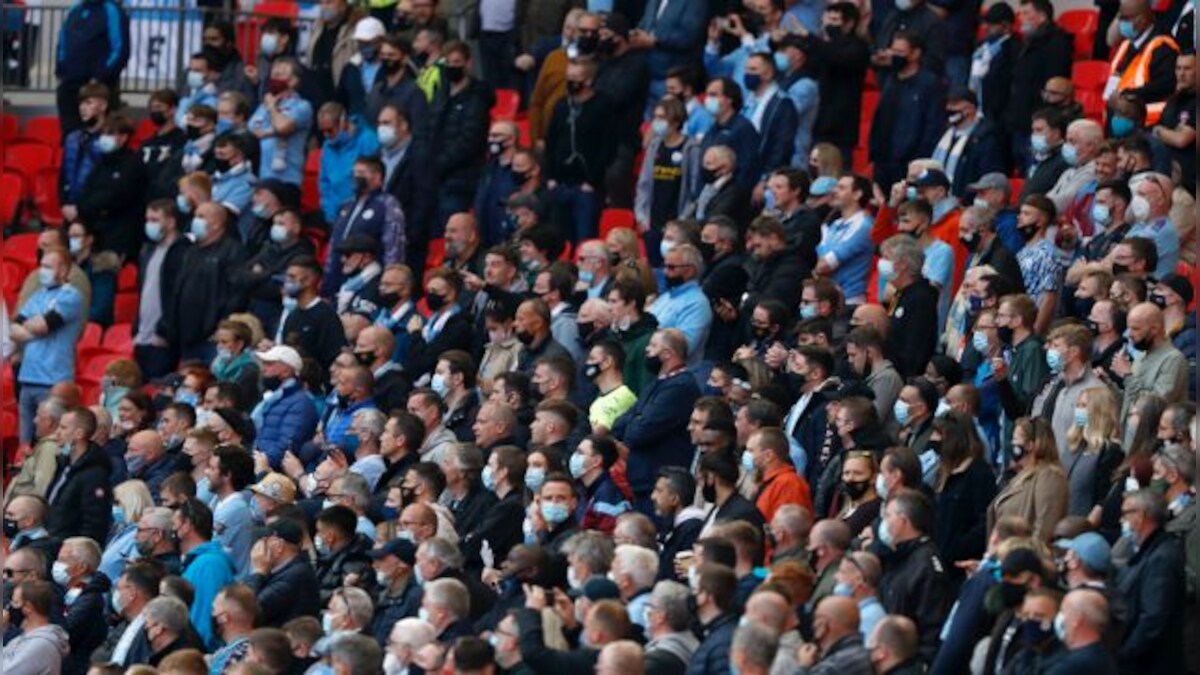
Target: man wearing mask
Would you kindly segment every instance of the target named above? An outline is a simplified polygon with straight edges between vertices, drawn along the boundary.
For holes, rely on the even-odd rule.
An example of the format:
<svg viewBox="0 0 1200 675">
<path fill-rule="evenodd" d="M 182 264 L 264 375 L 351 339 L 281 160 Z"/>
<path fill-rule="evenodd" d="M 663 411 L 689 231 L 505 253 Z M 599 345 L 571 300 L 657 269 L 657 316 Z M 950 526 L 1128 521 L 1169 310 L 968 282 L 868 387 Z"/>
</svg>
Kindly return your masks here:
<svg viewBox="0 0 1200 675">
<path fill-rule="evenodd" d="M 691 551 L 704 523 L 704 511 L 693 506 L 696 490 L 696 482 L 688 470 L 681 467 L 661 467 L 651 496 L 655 515 L 662 524 L 657 537 L 660 547 L 658 578 L 665 580 L 676 580 L 675 560 L 678 553 Z M 654 638 L 652 629 L 649 637 Z"/>
<path fill-rule="evenodd" d="M 519 130 L 513 121 L 498 120 L 491 123 L 487 136 L 488 157 L 474 202 L 474 212 L 484 234 L 485 241 L 495 243 L 503 242 L 512 234 L 507 225 L 504 202 L 517 188 L 520 182 L 514 175 L 513 160 L 519 141 Z"/>
<path fill-rule="evenodd" d="M 814 130 L 814 142 L 831 142 L 839 149 L 843 158 L 853 156 L 853 150 L 859 143 L 860 124 L 847 124 L 846 120 L 861 119 L 863 82 L 871 60 L 871 47 L 859 34 L 858 27 L 861 17 L 858 6 L 852 2 L 837 2 L 827 5 L 821 18 L 821 29 L 815 31 L 810 42 L 813 60 L 825 65 L 818 79 L 821 98 Z"/>
<path fill-rule="evenodd" d="M 728 77 L 716 77 L 707 84 L 705 95 L 705 106 L 714 118 L 713 126 L 705 135 L 701 146 L 706 160 L 711 149 L 717 146 L 724 146 L 731 157 L 731 161 L 726 173 L 732 173 L 734 182 L 742 191 L 751 191 L 761 178 L 762 166 L 759 149 L 762 144 L 760 135 L 751 121 L 741 114 L 746 101 L 741 86 Z M 712 180 L 704 180 L 695 187 L 697 200 L 701 195 L 699 189 L 708 185 Z M 704 161 L 704 168 L 716 168 L 711 163 Z"/>
<path fill-rule="evenodd" d="M 300 523 L 289 518 L 278 518 L 263 528 L 259 533 L 260 537 L 250 551 L 251 574 L 245 580 L 257 596 L 261 614 L 261 626 L 280 627 L 292 619 L 302 616 L 320 616 L 320 604 L 317 579 L 303 548 L 303 529 Z"/>
<path fill-rule="evenodd" d="M 766 182 L 764 215 L 772 211 L 784 227 L 787 245 L 800 257 L 804 268 L 811 270 L 816 264 L 816 248 L 821 236 L 821 219 L 816 210 L 806 206 L 811 181 L 804 171 L 790 167 L 782 167 L 772 171 Z"/>
<path fill-rule="evenodd" d="M 176 122 L 176 116 L 180 101 L 178 94 L 172 89 L 160 89 L 151 94 L 148 102 L 149 118 L 155 129 L 154 135 L 143 141 L 140 148 L 141 158 L 149 176 L 154 176 L 166 168 L 169 158 L 184 145 L 187 139 L 185 131 Z"/>
<path fill-rule="evenodd" d="M 337 222 L 342 206 L 355 195 L 354 166 L 359 157 L 380 154 L 380 144 L 374 131 L 358 117 L 353 117 L 340 103 L 327 102 L 317 112 L 317 125 L 322 140 L 318 181 L 321 209 L 327 223 Z"/>
<path fill-rule="evenodd" d="M 1071 466 L 1077 457 L 1067 438 L 1069 430 L 1075 425 L 1076 403 L 1081 393 L 1104 384 L 1091 369 L 1092 343 L 1092 333 L 1081 325 L 1058 327 L 1049 334 L 1045 356 L 1051 376 L 1032 403 L 1031 413 L 1050 420 L 1064 465 Z M 1072 495 L 1071 504 L 1092 504 L 1092 492 L 1095 488 L 1090 484 L 1073 486 L 1073 491 L 1079 490 L 1080 494 Z M 1074 515 L 1081 515 L 1073 508 Z"/>
<path fill-rule="evenodd" d="M 71 665 L 66 659 L 70 652 L 69 635 L 63 627 L 51 622 L 50 617 L 55 591 L 54 587 L 46 581 L 35 580 L 22 583 L 13 590 L 12 598 L 4 613 L 6 627 L 12 626 L 20 630 L 19 635 L 8 641 L 3 650 L 3 658 L 8 672 L 20 672 L 24 669 L 15 665 L 19 663 L 35 664 L 51 671 L 59 670 L 62 665 Z"/>
<path fill-rule="evenodd" d="M 1004 278 L 1021 283 L 1020 291 L 1024 289 L 1019 265 L 1014 256 L 1000 239 L 996 231 L 996 217 L 989 207 L 972 206 L 963 210 L 959 223 L 959 241 L 969 254 L 965 268 L 969 269 L 986 265 L 994 269 Z M 972 304 L 970 312 L 976 312 L 983 307 Z"/>
<path fill-rule="evenodd" d="M 379 261 L 379 242 L 369 235 L 352 233 L 340 242 L 334 249 L 334 253 L 341 256 L 341 270 L 343 281 L 336 291 L 334 298 L 339 315 L 351 312 L 370 317 L 376 316 L 380 308 L 379 289 L 382 267 Z"/>
<path fill-rule="evenodd" d="M 286 275 L 286 269 L 297 259 L 316 255 L 311 239 L 302 236 L 302 221 L 299 211 L 291 207 L 281 207 L 269 219 L 269 238 L 258 250 L 257 254 L 248 260 L 234 274 L 232 282 L 248 298 L 248 310 L 261 321 L 265 332 L 269 335 L 276 331 L 280 314 L 281 288 L 276 278 Z"/>
<path fill-rule="evenodd" d="M 847 673 L 870 672 L 870 654 L 863 644 L 863 638 L 860 629 L 860 614 L 855 599 L 842 597 L 830 597 L 822 600 L 815 609 L 813 620 L 813 636 L 816 641 L 801 646 L 797 654 L 798 665 L 803 669 L 814 669 L 814 671 Z"/>
<path fill-rule="evenodd" d="M 415 571 L 417 544 L 402 538 L 396 538 L 370 552 L 377 584 L 381 591 L 376 599 L 374 619 L 370 630 L 381 644 L 388 644 L 390 635 L 401 620 L 416 614 L 420 607 L 421 587 Z"/>
<path fill-rule="evenodd" d="M 895 289 L 890 314 L 892 320 L 888 337 L 886 353 L 902 376 L 906 378 L 922 374 L 935 346 L 937 331 L 938 292 L 922 273 L 925 257 L 918 244 L 908 236 L 901 234 L 892 237 L 884 242 L 878 266 L 880 278 Z"/>
<path fill-rule="evenodd" d="M 945 71 L 948 34 L 955 36 L 960 32 L 973 33 L 973 27 L 953 29 L 945 21 L 945 8 L 931 5 L 923 0 L 904 0 L 895 3 L 895 9 L 889 8 L 872 19 L 872 33 L 875 37 L 875 51 L 870 60 L 881 77 L 880 84 L 885 84 L 894 73 L 891 68 L 894 52 L 892 48 L 896 35 L 902 31 L 910 33 L 918 38 L 924 46 L 921 56 L 921 66 L 939 75 Z M 966 74 L 960 62 L 953 73 L 948 73 L 950 82 L 956 84 L 962 82 Z"/>
<path fill-rule="evenodd" d="M 435 213 L 436 188 L 433 172 L 421 170 L 427 163 L 426 146 L 414 142 L 413 125 L 399 105 L 388 103 L 378 112 L 376 132 L 381 150 L 380 158 L 384 167 L 383 190 L 395 198 L 405 216 L 407 257 L 405 261 L 418 277 L 423 272 L 426 243 Z"/>
<path fill-rule="evenodd" d="M 1178 229 L 1172 225 L 1169 215 L 1172 204 L 1173 183 L 1167 176 L 1153 172 L 1145 172 L 1129 182 L 1132 195 L 1128 212 L 1133 223 L 1128 236 L 1133 237 L 1143 237 L 1153 241 L 1157 251 L 1157 264 L 1153 271 L 1153 277 L 1162 278 L 1174 271 L 1179 259 L 1180 247 Z"/>
<path fill-rule="evenodd" d="M 1115 656 L 1122 669 L 1137 668 L 1156 673 L 1182 672 L 1184 668 L 1183 640 L 1184 614 L 1184 564 L 1180 541 L 1164 529 L 1168 519 L 1167 505 L 1163 496 L 1151 490 L 1140 490 L 1125 495 L 1122 504 L 1122 537 L 1131 547 L 1133 554 L 1126 569 L 1118 576 L 1116 585 L 1126 604 L 1125 630 Z"/>
<path fill-rule="evenodd" d="M 897 236 L 908 236 L 925 255 L 921 274 L 938 291 L 937 318 L 937 327 L 945 326 L 955 279 L 955 251 L 950 244 L 935 237 L 933 233 L 934 209 L 924 200 L 904 202 L 898 210 L 898 221 Z M 921 188 L 936 187 L 943 190 L 947 187 L 945 175 L 935 169 L 922 173 L 915 183 Z M 880 297 L 886 299 L 889 293 L 885 286 L 880 292 Z M 958 228 L 956 222 L 953 230 L 956 235 Z"/>
<path fill-rule="evenodd" d="M 1115 249 L 1127 236 L 1132 225 L 1127 222 L 1127 211 L 1132 198 L 1132 192 L 1124 181 L 1110 180 L 1099 183 L 1095 190 L 1090 216 L 1094 227 L 1093 236 L 1082 248 L 1082 260 L 1077 261 L 1066 272 L 1065 283 L 1069 286 L 1078 286 L 1088 274 L 1108 269 L 1104 261 L 1112 255 Z"/>
<path fill-rule="evenodd" d="M 538 271 L 531 290 L 546 303 L 551 313 L 551 332 L 555 340 L 568 351 L 573 361 L 579 362 L 584 355 L 581 345 L 575 308 L 569 302 L 572 298 L 572 289 L 576 278 L 564 264 L 555 262 L 549 268 Z"/>
<path fill-rule="evenodd" d="M 1062 602 L 1054 623 L 1056 635 L 1066 649 L 1066 653 L 1046 672 L 1052 675 L 1089 672 L 1095 673 L 1117 672 L 1117 664 L 1104 643 L 1105 632 L 1110 622 L 1109 603 L 1102 593 L 1093 589 L 1077 589 L 1068 593 Z"/>
<path fill-rule="evenodd" d="M 788 162 L 794 166 L 807 162 L 813 143 L 813 131 L 820 107 L 820 89 L 817 81 L 818 75 L 817 70 L 809 66 L 809 58 L 816 48 L 807 40 L 798 36 L 787 36 L 776 44 L 776 51 L 771 63 L 776 73 L 776 82 L 795 108 L 797 120 L 793 143 L 793 153 Z M 765 162 L 765 167 L 769 169 L 779 168 Z"/>
<path fill-rule="evenodd" d="M 631 47 L 629 20 L 617 10 L 606 14 L 597 45 L 598 69 L 594 85 L 596 92 L 602 95 L 614 106 L 616 111 L 611 122 L 611 141 L 616 147 L 612 164 L 608 168 L 604 191 L 609 205 L 619 208 L 633 208 L 633 184 L 628 177 L 634 173 L 634 158 L 641 148 L 639 128 L 643 120 L 649 83 L 646 52 Z"/>
<path fill-rule="evenodd" d="M 241 305 L 240 295 L 233 290 L 231 279 L 234 273 L 244 262 L 245 250 L 235 237 L 226 235 L 230 215 L 224 207 L 212 201 L 199 206 L 190 225 L 195 244 L 186 251 L 169 307 L 163 313 L 172 320 L 167 329 L 167 340 L 178 352 L 183 359 L 197 358 L 208 363 L 215 355 L 215 347 L 210 339 L 220 320 L 239 309 Z"/>
<path fill-rule="evenodd" d="M 1056 109 L 1047 107 L 1033 113 L 1028 153 L 1032 160 L 1031 164 L 1018 166 L 1018 170 L 1026 173 L 1027 179 L 1020 195 L 1021 199 L 1033 195 L 1043 195 L 1051 191 L 1059 179 L 1069 167 L 1063 152 L 1066 130 L 1070 120 L 1062 113 Z"/>
<path fill-rule="evenodd" d="M 452 42 L 445 45 L 444 62 L 441 66 L 442 85 L 430 108 L 430 145 L 438 150 L 433 166 L 438 182 L 438 206 L 437 221 L 431 234 L 437 236 L 450 215 L 466 210 L 473 203 L 476 189 L 483 166 L 483 158 L 477 150 L 485 144 L 490 109 L 495 97 L 486 85 L 470 76 L 471 62 L 471 49 L 464 43 Z"/>
<path fill-rule="evenodd" d="M 889 496 L 879 528 L 879 541 L 889 553 L 879 584 L 881 601 L 889 613 L 917 617 L 922 660 L 931 661 L 937 648 L 938 636 L 949 604 L 950 590 L 945 568 L 928 533 L 933 523 L 932 505 L 927 497 L 918 491 L 906 489 Z"/>
<path fill-rule="evenodd" d="M 301 185 L 306 157 L 305 146 L 313 120 L 313 112 L 311 104 L 296 92 L 300 83 L 301 67 L 293 58 L 285 57 L 272 62 L 263 100 L 249 121 L 248 128 L 260 139 L 261 163 L 259 175 L 260 179 L 275 178 L 293 185 Z"/>
<path fill-rule="evenodd" d="M 397 199 L 383 190 L 384 164 L 376 157 L 359 157 L 355 162 L 353 170 L 354 196 L 342 205 L 332 230 L 330 244 L 336 251 L 339 244 L 353 234 L 368 235 L 381 244 L 382 248 L 380 259 L 385 266 L 405 260 L 406 249 L 405 216 Z M 323 295 L 332 296 L 345 280 L 342 268 L 345 263 L 341 254 L 329 256 L 326 262 L 321 291 Z"/>
<path fill-rule="evenodd" d="M 326 26 L 327 30 L 322 30 L 323 21 L 319 21 L 309 44 L 313 54 L 309 62 L 317 73 L 327 79 L 321 84 L 327 88 L 328 98 L 335 98 L 346 105 L 351 115 L 363 116 L 367 95 L 376 83 L 384 79 L 387 71 L 381 58 L 381 45 L 387 34 L 387 30 L 383 22 L 373 17 L 362 17 L 358 8 L 349 8 L 346 0 L 334 0 L 321 7 L 322 15 L 337 14 Z M 317 56 L 317 51 L 327 51 L 323 59 Z"/>
<path fill-rule="evenodd" d="M 518 359 L 518 370 L 530 373 L 534 371 L 535 362 L 546 357 L 560 357 L 571 360 L 571 355 L 551 334 L 551 315 L 549 307 L 539 298 L 523 301 L 518 307 L 514 324 L 516 337 L 525 346 Z"/>
<path fill-rule="evenodd" d="M 703 271 L 704 262 L 698 249 L 687 243 L 669 250 L 664 257 L 666 291 L 659 295 L 648 311 L 657 318 L 660 328 L 678 328 L 686 338 L 690 364 L 698 364 L 703 358 L 704 348 L 713 318 L 710 302 L 701 289 L 698 281 Z"/>
<path fill-rule="evenodd" d="M 1039 193 L 1022 199 L 1018 220 L 1018 231 L 1025 241 L 1025 245 L 1016 255 L 1026 291 L 1037 306 L 1037 317 L 1030 329 L 1040 334 L 1048 328 L 1056 310 L 1060 294 L 1064 269 L 1053 240 L 1049 238 L 1047 231 L 1056 218 L 1056 209 L 1052 201 Z"/>
<path fill-rule="evenodd" d="M 180 102 L 176 112 L 176 123 L 183 124 L 189 111 L 196 105 L 202 105 L 215 109 L 217 108 L 219 91 L 217 83 L 221 73 L 221 57 L 215 50 L 206 47 L 191 55 L 186 78 L 188 93 Z"/>
<path fill-rule="evenodd" d="M 139 260 L 139 303 L 138 322 L 134 331 L 134 356 L 145 377 L 160 377 L 172 369 L 174 362 L 170 348 L 165 338 L 165 326 L 170 324 L 166 312 L 172 308 L 169 290 L 174 288 L 176 278 L 182 269 L 182 260 L 192 242 L 179 232 L 179 215 L 172 200 L 162 199 L 152 202 L 146 207 L 144 232 L 148 241 L 144 244 Z"/>
<path fill-rule="evenodd" d="M 1180 401 L 1186 396 L 1188 368 L 1186 358 L 1171 343 L 1166 334 L 1162 310 L 1150 303 L 1140 303 L 1129 310 L 1127 336 L 1129 347 L 1125 353 L 1118 356 L 1113 368 L 1121 373 L 1127 369 L 1129 373 L 1124 379 L 1124 396 L 1122 402 L 1122 420 L 1142 394 L 1151 393 L 1164 397 L 1168 403 Z"/>
<path fill-rule="evenodd" d="M 976 94 L 982 117 L 995 121 L 998 135 L 1007 133 L 1003 125 L 1003 115 L 1009 101 L 1012 72 L 1021 48 L 1020 39 L 1013 35 L 1013 26 L 1016 16 L 1012 7 L 1006 3 L 990 5 L 982 16 L 983 37 L 971 57 L 971 68 L 967 81 L 967 87 Z M 1000 150 L 1004 169 L 1008 168 L 1008 148 L 1006 143 Z"/>
<path fill-rule="evenodd" d="M 985 174 L 1004 170 L 1000 132 L 991 120 L 979 116 L 977 93 L 957 85 L 949 91 L 946 102 L 947 128 L 933 151 L 932 158 L 941 164 L 950 180 L 950 192 L 957 198 L 965 198 L 969 191 L 967 186 L 977 181 Z"/>
<path fill-rule="evenodd" d="M 1055 77 L 1070 77 L 1073 52 L 1073 37 L 1054 22 L 1054 7 L 1049 0 L 1031 0 L 1020 4 L 1017 11 L 1021 24 L 1024 44 L 1019 51 L 1009 80 L 1010 94 L 1002 118 L 1010 136 L 1012 163 L 1022 172 L 1031 164 L 1030 126 L 1034 112 L 1044 105 L 1042 93 L 1049 80 Z"/>
<path fill-rule="evenodd" d="M 294 345 L 300 353 L 316 359 L 326 369 L 345 343 L 345 336 L 335 309 L 316 292 L 322 277 L 319 265 L 312 257 L 295 258 L 287 269 L 283 290 L 283 310 L 273 342 L 279 345 Z"/>
<path fill-rule="evenodd" d="M 14 552 L 23 549 L 35 550 L 43 554 L 45 560 L 50 560 L 56 557 L 60 542 L 50 537 L 44 525 L 48 505 L 43 499 L 30 495 L 20 495 L 11 498 L 4 510 L 3 528 L 4 536 L 10 543 L 10 551 Z"/>
<path fill-rule="evenodd" d="M 748 96 L 743 114 L 751 121 L 760 137 L 758 152 L 762 167 L 770 170 L 789 165 L 792 161 L 795 148 L 794 144 L 799 123 L 799 118 L 796 108 L 787 92 L 782 90 L 778 84 L 779 74 L 773 59 L 769 54 L 755 54 L 747 60 L 743 82 Z"/>
<path fill-rule="evenodd" d="M 1089 183 L 1094 184 L 1096 180 L 1096 158 L 1104 141 L 1103 129 L 1096 121 L 1085 119 L 1072 121 L 1067 127 L 1066 142 L 1062 148 L 1062 157 L 1068 167 L 1059 177 L 1052 189 L 1047 192 L 1046 196 L 1053 201 L 1059 213 L 1066 213 L 1078 195 Z M 1090 236 L 1092 232 L 1081 232 L 1085 236 Z"/>
<path fill-rule="evenodd" d="M 406 363 L 409 350 L 410 340 L 406 325 L 418 315 L 413 297 L 413 271 L 402 263 L 384 267 L 379 284 L 379 312 L 375 319 L 375 325 L 380 326 L 390 331 L 393 337 L 393 351 L 389 358 L 397 363 Z"/>
<path fill-rule="evenodd" d="M 610 138 L 613 132 L 612 101 L 604 94 L 595 90 L 597 68 L 593 61 L 578 61 L 567 66 L 567 96 L 557 104 L 546 132 L 545 148 L 547 185 L 552 192 L 557 222 L 562 223 L 563 230 L 571 240 L 580 241 L 594 237 L 598 222 L 606 173 L 615 158 L 616 146 Z"/>
<path fill-rule="evenodd" d="M 85 183 L 101 155 L 98 142 L 108 115 L 110 93 L 108 88 L 100 84 L 90 83 L 78 89 L 78 119 L 82 122 L 71 130 L 64 130 L 62 165 L 59 178 L 59 196 L 65 223 L 76 218 L 75 203 L 82 197 Z"/>
<path fill-rule="evenodd" d="M 729 146 L 711 146 L 703 152 L 699 184 L 700 190 L 694 200 L 690 200 L 685 206 L 681 215 L 685 217 L 692 217 L 702 220 L 719 216 L 731 217 L 738 222 L 743 222 L 748 218 L 750 210 L 750 191 L 737 181 L 738 157 Z"/>
<path fill-rule="evenodd" d="M 890 60 L 891 76 L 887 78 L 882 90 L 871 127 L 868 155 L 875 166 L 875 181 L 881 185 L 892 185 L 905 175 L 907 165 L 911 160 L 929 156 L 934 149 L 944 122 L 944 92 L 937 73 L 922 61 L 928 49 L 926 42 L 916 34 L 906 30 L 896 33 L 885 53 Z M 903 109 L 905 114 L 897 115 Z"/>
<path fill-rule="evenodd" d="M 146 510 L 139 521 L 136 539 L 136 546 L 139 559 L 152 559 L 162 564 L 168 574 L 179 574 L 181 570 L 181 560 L 171 535 L 171 510 L 165 507 L 154 507 Z"/>
<path fill-rule="evenodd" d="M 78 219 L 85 221 L 95 234 L 94 252 L 114 252 L 121 261 L 136 256 L 141 239 L 137 227 L 142 211 L 141 193 L 145 182 L 144 167 L 138 154 L 127 146 L 135 131 L 132 121 L 122 116 L 106 117 L 100 128 L 102 132 L 93 145 L 99 153 L 91 170 L 83 182 L 82 191 L 70 207 L 72 212 L 68 222 Z M 68 207 L 64 206 L 63 211 L 66 218 Z"/>
<path fill-rule="evenodd" d="M 1158 124 L 1165 106 L 1165 100 L 1175 89 L 1175 63 L 1180 49 L 1169 33 L 1160 26 L 1152 4 L 1143 0 L 1127 0 L 1120 4 L 1116 37 L 1109 28 L 1109 44 L 1115 44 L 1114 36 L 1120 40 L 1112 57 L 1109 79 L 1102 95 L 1111 109 L 1118 94 L 1134 94 L 1147 104 L 1146 127 Z"/>
<path fill-rule="evenodd" d="M 183 565 L 182 578 L 192 584 L 195 594 L 190 614 L 192 623 L 195 627 L 203 645 L 208 645 L 213 637 L 213 623 L 211 619 L 212 602 L 221 589 L 234 580 L 236 570 L 232 561 L 224 551 L 220 542 L 213 540 L 213 512 L 205 505 L 193 498 L 187 498 L 172 515 L 172 536 L 178 541 Z"/>
<path fill-rule="evenodd" d="M 699 622 L 701 640 L 688 667 L 688 675 L 727 672 L 729 665 L 729 653 L 737 623 L 734 613 L 734 599 L 737 583 L 736 575 L 731 568 L 715 563 L 705 563 L 697 569 L 697 583 L 693 592 L 696 618 Z"/>
</svg>

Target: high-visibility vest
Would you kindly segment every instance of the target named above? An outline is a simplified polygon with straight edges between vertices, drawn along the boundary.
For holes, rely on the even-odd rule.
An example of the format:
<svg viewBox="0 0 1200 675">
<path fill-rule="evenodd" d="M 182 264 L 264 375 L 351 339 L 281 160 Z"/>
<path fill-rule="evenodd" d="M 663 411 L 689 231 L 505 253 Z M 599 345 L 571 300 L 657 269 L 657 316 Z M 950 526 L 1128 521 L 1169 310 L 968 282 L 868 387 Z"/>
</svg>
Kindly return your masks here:
<svg viewBox="0 0 1200 675">
<path fill-rule="evenodd" d="M 1143 87 L 1150 81 L 1150 69 L 1153 53 L 1162 45 L 1178 52 L 1180 48 L 1169 35 L 1161 35 L 1151 38 L 1130 61 L 1123 72 L 1118 72 L 1118 68 L 1131 46 L 1131 40 L 1125 40 L 1119 45 L 1110 64 L 1111 76 L 1119 78 L 1116 91 L 1124 91 Z M 1157 124 L 1165 107 L 1165 101 L 1146 103 L 1147 113 L 1144 125 L 1148 128 Z"/>
<path fill-rule="evenodd" d="M 367 4 L 370 9 L 384 9 L 395 6 L 397 4 L 397 0 L 368 0 Z"/>
</svg>

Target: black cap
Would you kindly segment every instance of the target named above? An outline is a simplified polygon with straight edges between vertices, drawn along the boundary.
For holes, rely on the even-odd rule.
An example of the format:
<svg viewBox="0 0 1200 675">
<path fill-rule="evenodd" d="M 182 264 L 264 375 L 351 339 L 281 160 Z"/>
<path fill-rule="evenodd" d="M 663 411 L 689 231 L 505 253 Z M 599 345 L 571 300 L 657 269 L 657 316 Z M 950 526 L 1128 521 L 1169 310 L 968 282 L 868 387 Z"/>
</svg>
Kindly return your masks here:
<svg viewBox="0 0 1200 675">
<path fill-rule="evenodd" d="M 1159 282 L 1160 285 L 1166 286 L 1179 296 L 1185 305 L 1190 305 L 1194 295 L 1192 284 L 1185 276 L 1175 273 L 1171 273 L 1164 276 Z"/>
<path fill-rule="evenodd" d="M 950 188 L 950 181 L 944 172 L 935 168 L 930 168 L 922 172 L 911 184 L 915 187 L 939 187 Z"/>
<path fill-rule="evenodd" d="M 300 203 L 300 193 L 298 188 L 294 185 L 278 179 L 269 178 L 259 181 L 254 186 L 256 190 L 264 190 L 273 194 L 283 207 L 297 208 Z"/>
<path fill-rule="evenodd" d="M 581 588 L 571 590 L 569 594 L 572 598 L 585 597 L 593 602 L 607 599 L 620 600 L 620 593 L 618 587 L 614 582 L 603 576 L 591 576 L 583 584 Z"/>
<path fill-rule="evenodd" d="M 965 85 L 958 84 L 951 86 L 947 94 L 947 102 L 955 102 L 964 101 L 976 106 L 978 105 L 977 97 L 974 91 Z"/>
<path fill-rule="evenodd" d="M 248 447 L 252 445 L 256 437 L 256 429 L 254 423 L 247 415 L 233 408 L 217 408 L 213 412 L 221 418 L 242 440 L 244 445 Z"/>
<path fill-rule="evenodd" d="M 261 527 L 256 528 L 254 532 L 256 540 L 270 536 L 275 536 L 293 545 L 300 546 L 303 539 L 303 532 L 301 526 L 296 520 L 289 518 L 276 518 L 275 520 Z"/>
<path fill-rule="evenodd" d="M 374 560 L 379 560 L 389 556 L 395 556 L 406 564 L 411 566 L 415 564 L 415 559 L 417 548 L 416 544 L 411 541 L 400 538 L 396 538 L 391 540 L 379 547 L 369 551 L 369 556 Z"/>
<path fill-rule="evenodd" d="M 1011 25 L 1015 20 L 1015 14 L 1012 8 L 1006 2 L 996 2 L 989 7 L 985 13 L 983 19 L 985 23 Z"/>
<path fill-rule="evenodd" d="M 335 246 L 335 252 L 340 254 L 369 253 L 378 257 L 380 248 L 378 240 L 370 235 L 355 233 L 347 236 Z"/>
<path fill-rule="evenodd" d="M 1026 548 L 1017 548 L 1010 551 L 1001 562 L 1001 573 L 1006 576 L 1015 576 L 1025 572 L 1032 572 L 1040 576 L 1045 576 L 1045 567 L 1042 560 L 1033 550 Z"/>
</svg>

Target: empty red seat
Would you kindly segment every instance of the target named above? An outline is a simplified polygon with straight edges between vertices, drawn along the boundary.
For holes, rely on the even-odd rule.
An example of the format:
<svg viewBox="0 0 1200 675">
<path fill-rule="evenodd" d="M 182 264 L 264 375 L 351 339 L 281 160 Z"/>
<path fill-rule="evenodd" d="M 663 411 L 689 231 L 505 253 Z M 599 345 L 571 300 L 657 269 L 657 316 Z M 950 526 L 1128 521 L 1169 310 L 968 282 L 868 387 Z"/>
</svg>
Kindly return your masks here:
<svg viewBox="0 0 1200 675">
<path fill-rule="evenodd" d="M 1072 79 L 1077 89 L 1099 92 L 1103 92 L 1110 73 L 1110 66 L 1107 62 L 1098 60 L 1081 60 L 1072 64 Z"/>
<path fill-rule="evenodd" d="M 5 113 L 0 116 L 0 139 L 8 140 L 17 137 L 19 133 L 19 120 L 15 114 Z"/>
<path fill-rule="evenodd" d="M 138 306 L 138 295 L 135 293 L 125 293 L 119 292 L 116 296 L 114 304 L 114 322 L 130 324 L 132 323 L 136 314 Z"/>
<path fill-rule="evenodd" d="M 42 170 L 53 167 L 55 153 L 53 147 L 39 142 L 29 142 L 27 143 L 16 143 L 7 145 L 4 152 L 4 159 L 6 168 L 19 173 L 24 181 L 24 194 L 32 197 L 32 191 L 38 175 Z"/>
<path fill-rule="evenodd" d="M 6 171 L 0 175 L 0 226 L 7 227 L 16 224 L 21 204 L 21 197 L 24 186 L 22 176 L 16 173 Z"/>
<path fill-rule="evenodd" d="M 88 322 L 85 327 L 81 336 L 77 344 L 77 350 L 87 348 L 100 346 L 103 333 L 103 328 L 100 324 L 93 322 Z"/>
<path fill-rule="evenodd" d="M 132 324 L 126 323 L 115 323 L 105 331 L 102 344 L 103 347 L 114 353 L 130 356 L 133 354 L 133 328 Z"/>
<path fill-rule="evenodd" d="M 635 219 L 633 211 L 628 209 L 607 208 L 602 211 L 599 226 L 599 234 L 600 238 L 607 238 L 608 233 L 612 230 L 620 228 L 635 229 Z"/>
<path fill-rule="evenodd" d="M 38 140 L 52 146 L 61 146 L 62 139 L 61 122 L 57 116 L 41 116 L 32 118 L 26 123 L 22 136 Z"/>
<path fill-rule="evenodd" d="M 60 202 L 58 186 L 58 170 L 53 167 L 47 167 L 38 172 L 33 188 L 33 202 L 39 218 L 44 225 L 56 228 L 62 225 L 63 219 Z"/>
<path fill-rule="evenodd" d="M 427 269 L 430 269 L 442 266 L 444 261 L 445 245 L 445 238 L 436 238 L 429 241 L 426 257 L 425 265 Z"/>
<path fill-rule="evenodd" d="M 504 89 L 497 89 L 495 92 L 496 99 L 494 104 L 490 111 L 491 120 L 512 120 L 516 118 L 518 112 L 520 100 L 520 95 L 516 90 Z"/>
<path fill-rule="evenodd" d="M 1105 103 L 1102 92 L 1089 90 L 1077 90 L 1075 98 L 1080 103 L 1083 108 L 1084 116 L 1098 122 L 1102 122 L 1105 108 Z"/>
<path fill-rule="evenodd" d="M 1057 19 L 1058 25 L 1074 36 L 1074 58 L 1078 60 L 1085 60 L 1090 58 L 1093 51 L 1094 38 L 1099 26 L 1099 12 L 1093 9 L 1077 9 L 1063 12 Z"/>
<path fill-rule="evenodd" d="M 1025 179 L 1014 177 L 1009 177 L 1010 195 L 1010 204 L 1015 205 L 1017 204 L 1024 187 Z"/>
<path fill-rule="evenodd" d="M 30 269 L 37 266 L 37 234 L 31 233 L 24 233 L 11 236 L 5 239 L 0 250 L 4 258 L 18 262 Z"/>
<path fill-rule="evenodd" d="M 132 263 L 126 263 L 121 269 L 118 276 L 118 292 L 136 292 L 138 289 L 138 271 L 136 266 Z"/>
</svg>

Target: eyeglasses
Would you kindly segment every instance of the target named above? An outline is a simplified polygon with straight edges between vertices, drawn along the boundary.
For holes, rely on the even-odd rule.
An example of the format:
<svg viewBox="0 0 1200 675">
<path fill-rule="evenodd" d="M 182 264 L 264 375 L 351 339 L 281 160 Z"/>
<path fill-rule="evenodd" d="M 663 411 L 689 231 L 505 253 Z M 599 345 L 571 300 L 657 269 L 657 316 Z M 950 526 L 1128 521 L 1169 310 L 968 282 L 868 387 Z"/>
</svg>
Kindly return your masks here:
<svg viewBox="0 0 1200 675">
<path fill-rule="evenodd" d="M 29 569 L 6 569 L 3 570 L 3 577 L 10 579 L 19 575 L 24 576 L 34 573 L 37 570 Z"/>
</svg>

